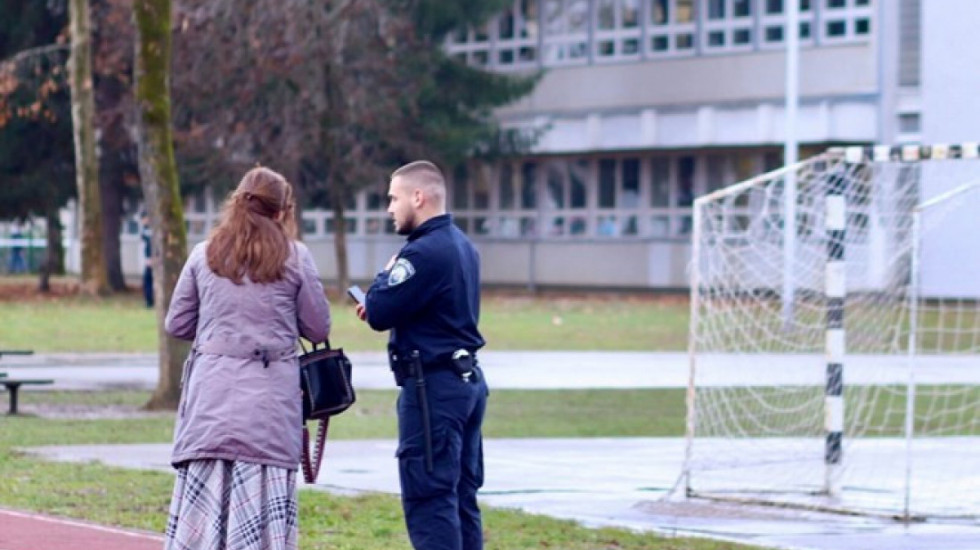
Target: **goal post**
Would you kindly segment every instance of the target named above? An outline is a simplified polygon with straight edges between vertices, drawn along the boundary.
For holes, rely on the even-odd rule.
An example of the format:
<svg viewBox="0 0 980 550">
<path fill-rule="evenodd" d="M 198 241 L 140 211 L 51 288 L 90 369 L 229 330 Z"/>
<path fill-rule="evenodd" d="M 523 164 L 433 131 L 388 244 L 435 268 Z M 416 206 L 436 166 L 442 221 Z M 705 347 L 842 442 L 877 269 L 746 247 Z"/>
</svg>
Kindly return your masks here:
<svg viewBox="0 0 980 550">
<path fill-rule="evenodd" d="M 980 162 L 976 143 L 951 146 L 838 148 L 696 199 L 693 213 L 687 443 L 682 482 L 689 496 L 743 500 L 905 518 L 977 515 L 980 496 L 935 494 L 934 486 L 952 488 L 966 479 L 980 481 L 972 466 L 980 461 L 980 248 L 971 244 L 980 234 Z M 795 182 L 795 197 L 786 196 L 787 180 Z M 786 219 L 788 197 L 794 217 Z"/>
</svg>

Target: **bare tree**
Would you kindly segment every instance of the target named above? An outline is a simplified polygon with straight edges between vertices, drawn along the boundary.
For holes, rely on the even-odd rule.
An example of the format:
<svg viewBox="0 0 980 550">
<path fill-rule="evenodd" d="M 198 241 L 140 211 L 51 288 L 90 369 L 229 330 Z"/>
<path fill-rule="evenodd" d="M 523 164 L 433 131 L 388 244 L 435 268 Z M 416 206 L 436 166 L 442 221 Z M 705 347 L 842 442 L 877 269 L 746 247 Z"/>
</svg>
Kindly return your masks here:
<svg viewBox="0 0 980 550">
<path fill-rule="evenodd" d="M 184 0 L 177 14 L 180 42 L 176 54 L 175 90 L 185 100 L 178 124 L 188 136 L 194 136 L 202 146 L 221 149 L 230 166 L 242 170 L 256 163 L 269 164 L 286 174 L 296 187 L 299 197 L 322 206 L 328 203 L 334 215 L 334 233 L 340 286 L 347 285 L 348 275 L 344 213 L 346 200 L 362 185 L 379 182 L 405 152 L 422 148 L 407 128 L 416 115 L 411 99 L 416 91 L 414 80 L 396 66 L 414 42 L 411 20 L 392 13 L 390 3 L 383 0 L 348 0 L 327 3 L 304 0 Z"/>
<path fill-rule="evenodd" d="M 71 50 L 69 65 L 75 156 L 81 250 L 81 283 L 86 292 L 102 295 L 109 293 L 103 238 L 98 160 L 96 156 L 96 141 L 94 121 L 95 111 L 92 70 L 91 37 L 91 24 L 88 0 L 70 0 L 69 11 Z"/>
<path fill-rule="evenodd" d="M 445 35 L 452 30 L 482 23 L 510 0 L 439 0 L 181 0 L 177 14 L 179 43 L 175 56 L 175 92 L 182 100 L 176 124 L 203 149 L 212 148 L 241 169 L 257 163 L 270 164 L 288 176 L 305 202 L 332 209 L 337 274 L 342 289 L 348 284 L 345 211 L 354 193 L 365 186 L 385 183 L 390 170 L 402 162 L 423 156 L 450 165 L 480 149 L 478 143 L 497 134 L 491 110 L 530 91 L 537 79 L 485 73 L 448 57 L 443 48 Z"/>
<path fill-rule="evenodd" d="M 134 0 L 136 32 L 135 76 L 140 177 L 153 229 L 155 303 L 158 321 L 160 374 L 157 388 L 146 407 L 151 409 L 174 408 L 178 405 L 182 361 L 188 350 L 186 344 L 170 337 L 164 332 L 164 320 L 176 282 L 187 256 L 187 243 L 172 142 L 170 96 L 171 26 L 171 0 Z"/>
</svg>

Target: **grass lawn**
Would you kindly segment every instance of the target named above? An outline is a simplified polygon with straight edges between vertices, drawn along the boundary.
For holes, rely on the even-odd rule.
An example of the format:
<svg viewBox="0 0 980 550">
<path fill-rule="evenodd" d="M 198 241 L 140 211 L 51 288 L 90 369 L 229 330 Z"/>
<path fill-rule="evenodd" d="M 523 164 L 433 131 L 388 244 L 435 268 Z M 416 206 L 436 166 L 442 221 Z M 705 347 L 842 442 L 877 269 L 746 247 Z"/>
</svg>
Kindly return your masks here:
<svg viewBox="0 0 980 550">
<path fill-rule="evenodd" d="M 491 350 L 686 350 L 689 315 L 685 297 L 624 294 L 554 295 L 532 296 L 520 293 L 486 292 L 482 303 L 481 328 Z M 156 313 L 145 308 L 140 295 L 136 291 L 104 299 L 92 298 L 66 292 L 48 298 L 33 291 L 34 280 L 24 278 L 0 279 L 0 349 L 32 349 L 39 352 L 153 352 L 157 350 Z M 331 341 L 349 351 L 380 351 L 385 349 L 388 333 L 376 333 L 356 318 L 348 299 L 331 295 L 334 328 Z"/>
<path fill-rule="evenodd" d="M 115 525 L 159 531 L 164 530 L 173 478 L 170 474 L 111 468 L 96 464 L 65 464 L 40 461 L 20 455 L 11 448 L 55 444 L 166 442 L 172 438 L 172 414 L 107 420 L 50 419 L 30 416 L 0 419 L 0 506 L 39 511 Z M 495 390 L 486 424 L 487 437 L 560 437 L 598 435 L 611 436 L 676 436 L 683 433 L 683 392 L 678 390 L 596 390 L 564 392 Z M 409 548 L 397 497 L 375 493 L 351 498 L 306 490 L 300 493 L 300 549 L 322 549 L 381 550 Z M 518 550 L 548 548 L 567 550 L 719 550 L 751 547 L 698 539 L 670 538 L 615 529 L 587 529 L 566 521 L 500 509 L 485 508 L 484 525 L 488 549 Z M 361 391 L 356 406 L 331 424 L 331 437 L 346 438 L 394 437 L 394 391 Z M 146 392 L 32 392 L 24 398 L 33 406 L 80 407 L 95 411 L 101 407 L 136 407 L 149 397 Z"/>
</svg>

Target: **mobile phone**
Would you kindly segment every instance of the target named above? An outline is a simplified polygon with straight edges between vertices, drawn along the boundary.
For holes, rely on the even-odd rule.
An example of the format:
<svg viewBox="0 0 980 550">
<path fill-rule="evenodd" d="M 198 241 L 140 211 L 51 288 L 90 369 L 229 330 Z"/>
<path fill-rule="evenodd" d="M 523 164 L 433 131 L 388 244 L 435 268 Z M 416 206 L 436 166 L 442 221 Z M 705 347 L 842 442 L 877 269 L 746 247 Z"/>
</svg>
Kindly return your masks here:
<svg viewBox="0 0 980 550">
<path fill-rule="evenodd" d="M 362 305 L 364 304 L 366 297 L 365 293 L 359 286 L 353 285 L 347 289 L 347 293 L 357 304 Z"/>
</svg>

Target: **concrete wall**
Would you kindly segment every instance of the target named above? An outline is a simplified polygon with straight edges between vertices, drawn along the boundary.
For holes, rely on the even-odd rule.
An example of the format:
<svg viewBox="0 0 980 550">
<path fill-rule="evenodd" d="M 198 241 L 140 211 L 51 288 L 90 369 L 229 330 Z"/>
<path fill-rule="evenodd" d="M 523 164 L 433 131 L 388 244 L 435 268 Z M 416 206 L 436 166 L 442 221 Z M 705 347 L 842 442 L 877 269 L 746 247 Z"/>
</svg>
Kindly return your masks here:
<svg viewBox="0 0 980 550">
<path fill-rule="evenodd" d="M 655 241 L 614 242 L 602 241 L 580 242 L 479 240 L 475 243 L 481 255 L 483 283 L 491 285 L 524 286 L 562 286 L 612 288 L 681 288 L 687 286 L 687 268 L 690 257 L 690 246 L 685 242 Z M 350 273 L 353 280 L 370 281 L 404 242 L 396 238 L 354 238 L 348 242 Z M 317 238 L 304 241 L 314 255 L 321 277 L 329 281 L 336 278 L 335 250 L 332 239 Z M 125 235 L 122 240 L 123 271 L 130 276 L 138 276 L 142 271 L 141 245 L 137 238 Z"/>
<path fill-rule="evenodd" d="M 516 104 L 499 111 L 502 117 L 544 113 L 579 113 L 587 111 L 609 111 L 707 104 L 755 102 L 782 99 L 785 88 L 785 54 L 780 51 L 730 55 L 708 56 L 616 64 L 549 69 L 533 93 Z M 877 59 L 874 46 L 869 43 L 801 49 L 800 58 L 800 93 L 803 98 L 818 98 L 872 94 L 878 91 Z"/>
<path fill-rule="evenodd" d="M 980 141 L 980 111 L 977 100 L 980 89 L 980 34 L 977 30 L 977 24 L 980 20 L 980 2 L 973 0 L 921 1 L 922 17 L 922 69 L 923 131 L 923 143 L 952 143 L 968 141 Z"/>
</svg>

